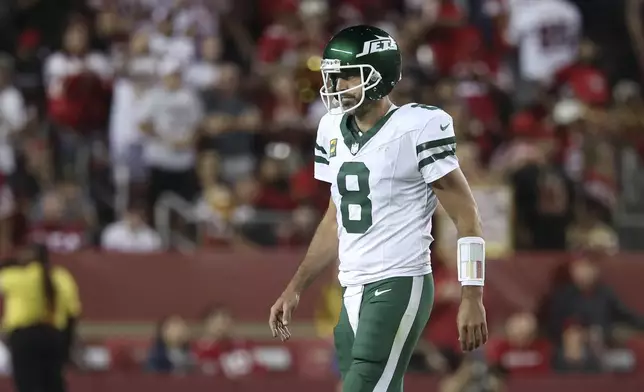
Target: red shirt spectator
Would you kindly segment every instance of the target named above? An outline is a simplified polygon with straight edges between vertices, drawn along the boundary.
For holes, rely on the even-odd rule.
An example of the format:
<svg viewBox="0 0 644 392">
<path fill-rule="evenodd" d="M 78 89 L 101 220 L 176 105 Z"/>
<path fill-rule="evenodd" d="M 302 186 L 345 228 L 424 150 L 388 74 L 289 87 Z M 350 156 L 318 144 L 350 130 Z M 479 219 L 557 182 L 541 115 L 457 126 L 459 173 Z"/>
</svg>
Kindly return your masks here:
<svg viewBox="0 0 644 392">
<path fill-rule="evenodd" d="M 257 46 L 258 54 L 258 58 L 261 63 L 268 64 L 272 64 L 280 61 L 284 58 L 286 54 L 293 50 L 297 47 L 297 38 L 295 34 L 293 34 L 293 28 L 286 23 L 275 23 L 266 27 L 259 39 Z"/>
<path fill-rule="evenodd" d="M 608 101 L 610 97 L 609 85 L 605 75 L 593 66 L 581 63 L 578 63 L 564 69 L 557 74 L 557 85 L 564 85 L 571 89 L 576 98 L 585 103 L 591 105 L 605 105 Z"/>
<path fill-rule="evenodd" d="M 45 244 L 49 250 L 53 252 L 64 253 L 74 252 L 82 249 L 88 245 L 86 230 L 84 223 L 47 222 L 43 222 L 31 226 L 29 230 L 29 239 L 33 242 Z"/>
<path fill-rule="evenodd" d="M 428 37 L 429 43 L 435 55 L 437 68 L 442 75 L 447 75 L 451 73 L 455 64 L 469 57 L 476 48 L 480 47 L 480 36 L 474 27 L 472 28 L 465 25 L 465 15 L 462 9 L 452 0 L 442 0 L 437 8 L 436 21 L 433 25 Z"/>
<path fill-rule="evenodd" d="M 521 313 L 511 316 L 508 320 L 506 326 L 506 332 L 507 338 L 489 342 L 487 346 L 487 354 L 489 362 L 494 365 L 499 366 L 512 375 L 540 375 L 548 372 L 550 368 L 550 364 L 552 353 L 552 349 L 548 340 L 536 338 L 537 325 L 535 316 L 529 313 Z"/>
<path fill-rule="evenodd" d="M 92 219 L 87 201 L 74 195 L 74 185 L 64 184 L 58 190 L 45 193 L 30 212 L 29 223 L 27 232 L 29 241 L 45 244 L 52 252 L 73 252 L 81 249 L 88 245 L 87 231 Z"/>
<path fill-rule="evenodd" d="M 537 340 L 524 347 L 516 347 L 506 340 L 488 343 L 488 358 L 493 364 L 499 365 L 513 375 L 540 375 L 548 372 L 551 354 L 551 349 L 549 341 L 543 340 Z"/>
<path fill-rule="evenodd" d="M 256 363 L 253 353 L 253 348 L 250 343 L 240 339 L 226 338 L 219 340 L 205 340 L 197 343 L 195 347 L 195 353 L 199 364 L 204 372 L 209 373 L 221 374 L 228 378 L 236 378 L 253 375 L 261 372 L 262 368 Z"/>
<path fill-rule="evenodd" d="M 276 21 L 281 15 L 288 14 L 293 14 L 297 13 L 299 5 L 299 0 L 259 0 L 257 5 L 259 10 L 260 19 L 265 26 Z"/>
<path fill-rule="evenodd" d="M 288 211 L 292 210 L 298 206 L 287 191 L 288 179 L 284 177 L 284 172 L 282 167 L 280 161 L 270 158 L 265 158 L 260 165 L 260 171 L 259 192 L 253 203 L 257 209 Z"/>
<path fill-rule="evenodd" d="M 196 345 L 194 350 L 199 365 L 205 373 L 221 374 L 228 378 L 237 378 L 252 375 L 262 371 L 262 367 L 258 365 L 254 358 L 253 347 L 246 341 L 232 337 L 233 319 L 230 313 L 224 307 L 216 307 L 206 314 L 204 322 L 205 335 Z"/>
<path fill-rule="evenodd" d="M 88 34 L 85 26 L 77 24 L 72 24 L 65 33 L 64 42 L 64 51 L 54 53 L 45 62 L 44 71 L 48 102 L 48 111 L 50 116 L 56 123 L 76 129 L 83 128 L 95 129 L 107 120 L 109 104 L 110 81 L 112 70 L 108 60 L 102 54 L 87 52 Z"/>
<path fill-rule="evenodd" d="M 457 95 L 464 100 L 471 116 L 481 121 L 485 127 L 494 127 L 498 122 L 498 108 L 492 96 L 488 81 L 492 76 L 495 71 L 490 65 L 483 61 L 465 61 L 455 65 L 453 72 L 460 80 L 456 89 Z"/>
<path fill-rule="evenodd" d="M 328 208 L 329 202 L 329 184 L 316 180 L 313 175 L 314 163 L 312 159 L 310 163 L 291 176 L 290 183 L 291 194 L 294 200 L 301 202 L 309 201 L 318 211 L 323 212 Z"/>
</svg>

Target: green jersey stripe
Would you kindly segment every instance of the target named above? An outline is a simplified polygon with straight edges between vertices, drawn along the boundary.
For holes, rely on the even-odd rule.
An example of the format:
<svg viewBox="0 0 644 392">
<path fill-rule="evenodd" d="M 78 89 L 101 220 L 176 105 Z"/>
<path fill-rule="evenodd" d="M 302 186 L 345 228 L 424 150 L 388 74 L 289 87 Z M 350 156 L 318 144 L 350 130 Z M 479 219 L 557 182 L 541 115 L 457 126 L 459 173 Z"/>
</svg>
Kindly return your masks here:
<svg viewBox="0 0 644 392">
<path fill-rule="evenodd" d="M 449 138 L 440 139 L 427 142 L 417 145 L 416 150 L 417 154 L 421 154 L 420 153 L 429 149 L 457 143 L 455 137 L 447 137 Z"/>
<path fill-rule="evenodd" d="M 316 155 L 314 160 L 316 164 L 317 163 L 328 165 L 329 163 L 330 162 L 326 159 L 320 156 L 318 156 Z"/>
<path fill-rule="evenodd" d="M 450 156 L 454 156 L 456 151 L 452 150 L 447 150 L 440 153 L 435 154 L 421 160 L 418 164 L 419 171 L 420 170 L 424 167 L 432 163 L 446 158 Z"/>
<path fill-rule="evenodd" d="M 326 155 L 327 153 L 325 149 L 323 147 L 316 143 L 315 146 L 315 150 L 317 150 Z"/>
</svg>

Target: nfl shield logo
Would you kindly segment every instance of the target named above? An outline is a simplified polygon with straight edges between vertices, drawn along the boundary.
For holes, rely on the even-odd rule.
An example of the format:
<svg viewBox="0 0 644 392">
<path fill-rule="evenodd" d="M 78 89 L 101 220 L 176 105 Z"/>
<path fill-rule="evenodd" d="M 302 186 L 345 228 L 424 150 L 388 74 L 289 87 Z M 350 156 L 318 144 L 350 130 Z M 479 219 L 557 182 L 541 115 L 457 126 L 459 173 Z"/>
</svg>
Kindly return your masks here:
<svg viewBox="0 0 644 392">
<path fill-rule="evenodd" d="M 337 142 L 337 140 L 339 139 L 335 138 L 330 141 L 330 145 L 329 158 L 335 157 L 336 156 Z"/>
<path fill-rule="evenodd" d="M 353 143 L 351 147 L 350 152 L 354 155 L 358 152 L 359 146 L 359 144 L 357 143 Z"/>
</svg>

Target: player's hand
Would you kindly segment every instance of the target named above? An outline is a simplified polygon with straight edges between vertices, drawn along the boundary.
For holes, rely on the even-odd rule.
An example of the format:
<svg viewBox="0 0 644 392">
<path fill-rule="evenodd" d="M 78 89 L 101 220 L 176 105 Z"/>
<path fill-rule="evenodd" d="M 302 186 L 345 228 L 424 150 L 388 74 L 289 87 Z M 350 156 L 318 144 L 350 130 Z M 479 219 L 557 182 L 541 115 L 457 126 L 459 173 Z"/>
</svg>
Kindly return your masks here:
<svg viewBox="0 0 644 392">
<path fill-rule="evenodd" d="M 279 337 L 283 342 L 289 339 L 291 335 L 288 326 L 291 320 L 291 316 L 299 302 L 299 294 L 294 292 L 286 291 L 280 296 L 270 310 L 269 324 L 273 337 Z"/>
<path fill-rule="evenodd" d="M 475 298 L 470 298 L 464 297 L 461 301 L 457 318 L 457 323 L 461 348 L 464 351 L 471 351 L 478 348 L 487 342 L 488 336 L 488 332 L 486 318 L 486 312 L 481 297 Z"/>
</svg>

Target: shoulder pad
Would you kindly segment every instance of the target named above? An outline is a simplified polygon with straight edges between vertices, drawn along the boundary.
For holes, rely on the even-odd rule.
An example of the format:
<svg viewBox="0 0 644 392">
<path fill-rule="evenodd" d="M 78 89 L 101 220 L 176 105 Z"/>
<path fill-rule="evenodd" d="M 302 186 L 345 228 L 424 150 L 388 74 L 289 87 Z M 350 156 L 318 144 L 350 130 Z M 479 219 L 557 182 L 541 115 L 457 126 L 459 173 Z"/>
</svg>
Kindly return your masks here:
<svg viewBox="0 0 644 392">
<path fill-rule="evenodd" d="M 431 120 L 446 114 L 446 112 L 438 107 L 424 104 L 410 103 L 400 107 L 398 110 L 399 114 L 408 122 L 408 128 L 413 129 L 422 129 Z"/>
</svg>

